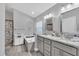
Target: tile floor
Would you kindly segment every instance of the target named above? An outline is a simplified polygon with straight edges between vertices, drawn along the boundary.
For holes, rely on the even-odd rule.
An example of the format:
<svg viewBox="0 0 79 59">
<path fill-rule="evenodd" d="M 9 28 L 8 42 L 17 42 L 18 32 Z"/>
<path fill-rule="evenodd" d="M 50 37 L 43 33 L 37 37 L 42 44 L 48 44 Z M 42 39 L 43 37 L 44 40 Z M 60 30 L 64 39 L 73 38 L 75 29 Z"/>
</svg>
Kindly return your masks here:
<svg viewBox="0 0 79 59">
<path fill-rule="evenodd" d="M 26 49 L 25 45 L 15 46 L 9 45 L 5 47 L 5 55 L 8 56 L 29 56 Z M 38 52 L 36 52 L 32 51 L 31 54 L 33 56 L 43 56 Z"/>
</svg>

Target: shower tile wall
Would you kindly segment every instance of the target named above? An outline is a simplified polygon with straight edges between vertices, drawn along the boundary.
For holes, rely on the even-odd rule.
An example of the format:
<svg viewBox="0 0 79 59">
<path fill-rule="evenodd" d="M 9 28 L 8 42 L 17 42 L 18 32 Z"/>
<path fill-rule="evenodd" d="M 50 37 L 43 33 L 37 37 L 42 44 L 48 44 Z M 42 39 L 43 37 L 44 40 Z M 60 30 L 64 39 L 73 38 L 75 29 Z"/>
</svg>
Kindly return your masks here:
<svg viewBox="0 0 79 59">
<path fill-rule="evenodd" d="M 12 36 L 13 31 L 12 28 L 13 30 L 12 22 L 14 21 L 10 20 L 6 20 L 5 23 L 5 46 L 6 46 L 12 42 L 12 37 L 13 35 Z"/>
</svg>

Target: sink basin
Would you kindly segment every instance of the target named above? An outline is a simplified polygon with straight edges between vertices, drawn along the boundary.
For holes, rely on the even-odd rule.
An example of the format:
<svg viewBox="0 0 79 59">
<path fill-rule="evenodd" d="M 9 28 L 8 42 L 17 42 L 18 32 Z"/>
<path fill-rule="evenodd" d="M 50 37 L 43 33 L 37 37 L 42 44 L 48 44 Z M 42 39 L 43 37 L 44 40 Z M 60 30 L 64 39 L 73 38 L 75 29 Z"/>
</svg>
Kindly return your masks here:
<svg viewBox="0 0 79 59">
<path fill-rule="evenodd" d="M 79 38 L 77 37 L 75 37 L 70 40 L 74 42 L 79 42 Z"/>
<path fill-rule="evenodd" d="M 52 37 L 52 35 L 51 35 L 43 35 L 41 36 Z"/>
<path fill-rule="evenodd" d="M 46 35 L 47 37 L 51 37 L 53 35 Z"/>
</svg>

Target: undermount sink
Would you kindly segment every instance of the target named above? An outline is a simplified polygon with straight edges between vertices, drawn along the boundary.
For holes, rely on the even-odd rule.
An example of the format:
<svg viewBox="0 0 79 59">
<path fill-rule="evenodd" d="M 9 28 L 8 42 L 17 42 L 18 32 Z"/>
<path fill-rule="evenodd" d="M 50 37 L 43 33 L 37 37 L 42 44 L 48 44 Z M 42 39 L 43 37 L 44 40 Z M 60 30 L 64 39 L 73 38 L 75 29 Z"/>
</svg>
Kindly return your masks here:
<svg viewBox="0 0 79 59">
<path fill-rule="evenodd" d="M 45 34 L 47 35 L 43 35 L 41 36 L 52 37 L 52 35 L 49 35 Z"/>
<path fill-rule="evenodd" d="M 45 35 L 48 37 L 53 36 L 51 35 Z"/>
<path fill-rule="evenodd" d="M 46 37 L 58 39 L 62 38 L 61 37 L 49 35 L 46 35 Z"/>
<path fill-rule="evenodd" d="M 74 37 L 70 40 L 74 42 L 79 42 L 79 38 L 78 37 Z"/>
</svg>

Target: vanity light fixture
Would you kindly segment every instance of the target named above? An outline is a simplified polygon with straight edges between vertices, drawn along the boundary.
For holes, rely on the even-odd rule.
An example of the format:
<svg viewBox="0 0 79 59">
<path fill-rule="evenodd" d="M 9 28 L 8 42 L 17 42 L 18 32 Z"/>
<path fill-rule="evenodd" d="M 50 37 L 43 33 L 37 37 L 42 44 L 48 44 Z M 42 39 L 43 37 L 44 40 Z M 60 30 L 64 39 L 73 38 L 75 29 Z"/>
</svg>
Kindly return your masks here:
<svg viewBox="0 0 79 59">
<path fill-rule="evenodd" d="M 61 11 L 64 11 L 66 9 L 63 7 L 62 6 Z"/>
<path fill-rule="evenodd" d="M 44 16 L 44 19 L 46 19 L 46 16 Z"/>
<path fill-rule="evenodd" d="M 62 7 L 61 10 L 62 11 L 63 11 L 72 7 L 73 5 L 73 3 L 71 3 L 67 4 L 67 5 Z"/>
<path fill-rule="evenodd" d="M 71 4 L 69 4 L 65 7 L 68 8 L 72 7 L 71 6 Z"/>
<path fill-rule="evenodd" d="M 49 15 L 49 17 L 52 17 L 53 16 L 50 12 Z"/>
<path fill-rule="evenodd" d="M 53 16 L 50 12 L 48 15 L 44 16 L 44 20 L 45 19 L 49 18 Z"/>
</svg>

